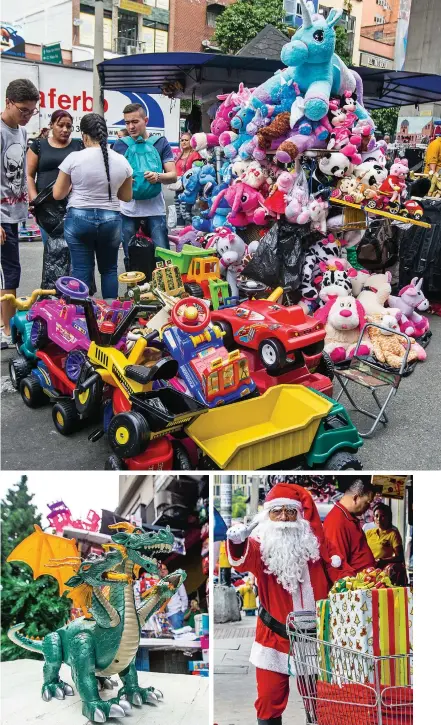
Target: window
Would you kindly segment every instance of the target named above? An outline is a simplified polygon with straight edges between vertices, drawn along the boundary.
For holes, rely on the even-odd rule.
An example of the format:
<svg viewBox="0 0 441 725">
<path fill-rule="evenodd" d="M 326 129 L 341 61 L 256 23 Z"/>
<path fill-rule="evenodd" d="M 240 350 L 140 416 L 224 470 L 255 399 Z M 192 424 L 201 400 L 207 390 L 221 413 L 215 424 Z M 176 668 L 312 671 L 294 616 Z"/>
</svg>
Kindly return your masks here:
<svg viewBox="0 0 441 725">
<path fill-rule="evenodd" d="M 225 8 L 222 6 L 215 4 L 211 4 L 207 6 L 206 17 L 206 22 L 207 26 L 213 28 L 216 26 L 216 22 L 219 16 L 224 12 Z"/>
</svg>

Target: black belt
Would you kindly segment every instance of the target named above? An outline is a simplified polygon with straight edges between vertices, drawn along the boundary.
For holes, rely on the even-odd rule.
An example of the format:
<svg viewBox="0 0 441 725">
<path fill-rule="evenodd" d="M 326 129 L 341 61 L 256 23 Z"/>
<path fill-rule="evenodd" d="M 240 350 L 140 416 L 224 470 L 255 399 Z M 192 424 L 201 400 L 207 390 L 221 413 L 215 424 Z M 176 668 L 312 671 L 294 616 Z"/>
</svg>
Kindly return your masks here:
<svg viewBox="0 0 441 725">
<path fill-rule="evenodd" d="M 281 637 L 288 640 L 289 638 L 286 630 L 286 626 L 271 616 L 261 604 L 258 611 L 258 615 L 264 624 L 272 631 Z"/>
</svg>

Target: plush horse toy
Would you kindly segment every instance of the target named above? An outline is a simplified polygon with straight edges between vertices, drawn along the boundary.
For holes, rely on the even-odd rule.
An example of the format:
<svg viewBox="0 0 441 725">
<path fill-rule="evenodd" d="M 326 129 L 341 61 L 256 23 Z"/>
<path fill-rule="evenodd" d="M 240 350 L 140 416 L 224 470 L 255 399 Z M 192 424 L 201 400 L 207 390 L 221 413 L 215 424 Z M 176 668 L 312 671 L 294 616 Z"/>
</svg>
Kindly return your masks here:
<svg viewBox="0 0 441 725">
<path fill-rule="evenodd" d="M 401 310 L 396 316 L 399 322 L 401 332 L 414 337 L 420 337 L 429 330 L 429 322 L 427 318 L 418 313 L 429 309 L 429 303 L 422 290 L 423 277 L 419 281 L 416 276 L 410 283 L 401 289 L 398 296 L 389 296 L 388 301 L 389 306 Z"/>
</svg>

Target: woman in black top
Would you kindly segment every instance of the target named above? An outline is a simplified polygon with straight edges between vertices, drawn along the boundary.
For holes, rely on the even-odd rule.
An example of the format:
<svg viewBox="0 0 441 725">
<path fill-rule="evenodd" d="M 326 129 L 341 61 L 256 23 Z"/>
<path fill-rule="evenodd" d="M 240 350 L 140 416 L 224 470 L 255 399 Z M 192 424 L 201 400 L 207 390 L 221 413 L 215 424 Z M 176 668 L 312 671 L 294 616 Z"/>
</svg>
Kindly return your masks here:
<svg viewBox="0 0 441 725">
<path fill-rule="evenodd" d="M 82 150 L 83 146 L 81 139 L 71 139 L 73 124 L 72 116 L 67 111 L 57 110 L 52 114 L 50 124 L 51 134 L 50 138 L 37 138 L 32 141 L 27 152 L 27 176 L 29 199 L 31 204 L 38 193 L 51 183 L 55 181 L 58 175 L 59 166 L 71 152 Z M 41 228 L 43 243 L 47 238 L 46 232 Z"/>
</svg>

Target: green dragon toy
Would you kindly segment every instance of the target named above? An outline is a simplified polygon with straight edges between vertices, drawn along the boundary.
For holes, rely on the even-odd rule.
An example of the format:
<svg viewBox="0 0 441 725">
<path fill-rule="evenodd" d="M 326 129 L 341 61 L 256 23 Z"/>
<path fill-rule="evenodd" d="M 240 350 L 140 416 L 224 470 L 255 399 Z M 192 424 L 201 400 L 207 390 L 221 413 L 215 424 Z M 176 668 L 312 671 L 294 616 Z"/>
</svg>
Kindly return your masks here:
<svg viewBox="0 0 441 725">
<path fill-rule="evenodd" d="M 110 717 L 124 717 L 131 707 L 157 701 L 163 694 L 153 688 L 143 688 L 139 685 L 135 662 L 142 625 L 169 600 L 186 578 L 186 573 L 179 569 L 160 580 L 150 591 L 140 607 L 136 609 L 132 584 L 141 568 L 151 574 L 158 574 L 157 560 L 150 557 L 150 553 L 167 553 L 171 551 L 174 539 L 169 527 L 160 531 L 147 533 L 125 521 L 110 528 L 123 529 L 112 536 L 112 544 L 105 545 L 105 556 L 88 559 L 78 566 L 65 585 L 75 591 L 81 587 L 85 593 L 82 600 L 89 599 L 88 617 L 80 617 L 46 636 L 42 641 L 35 641 L 18 633 L 25 624 L 17 624 L 9 630 L 8 637 L 19 646 L 44 655 L 42 698 L 49 701 L 53 696 L 59 699 L 74 694 L 72 688 L 60 680 L 59 671 L 62 663 L 70 665 L 73 679 L 83 703 L 82 714 L 94 722 L 104 723 Z M 115 698 L 101 700 L 99 694 L 100 686 L 112 687 L 111 675 L 119 675 L 123 684 Z M 45 563 L 45 567 L 73 564 L 75 556 L 56 562 Z M 24 545 L 23 541 L 8 557 L 8 561 L 18 561 L 17 550 Z M 41 532 L 40 536 L 60 539 Z M 109 586 L 108 598 L 103 588 Z M 19 560 L 25 561 L 22 553 Z"/>
</svg>

